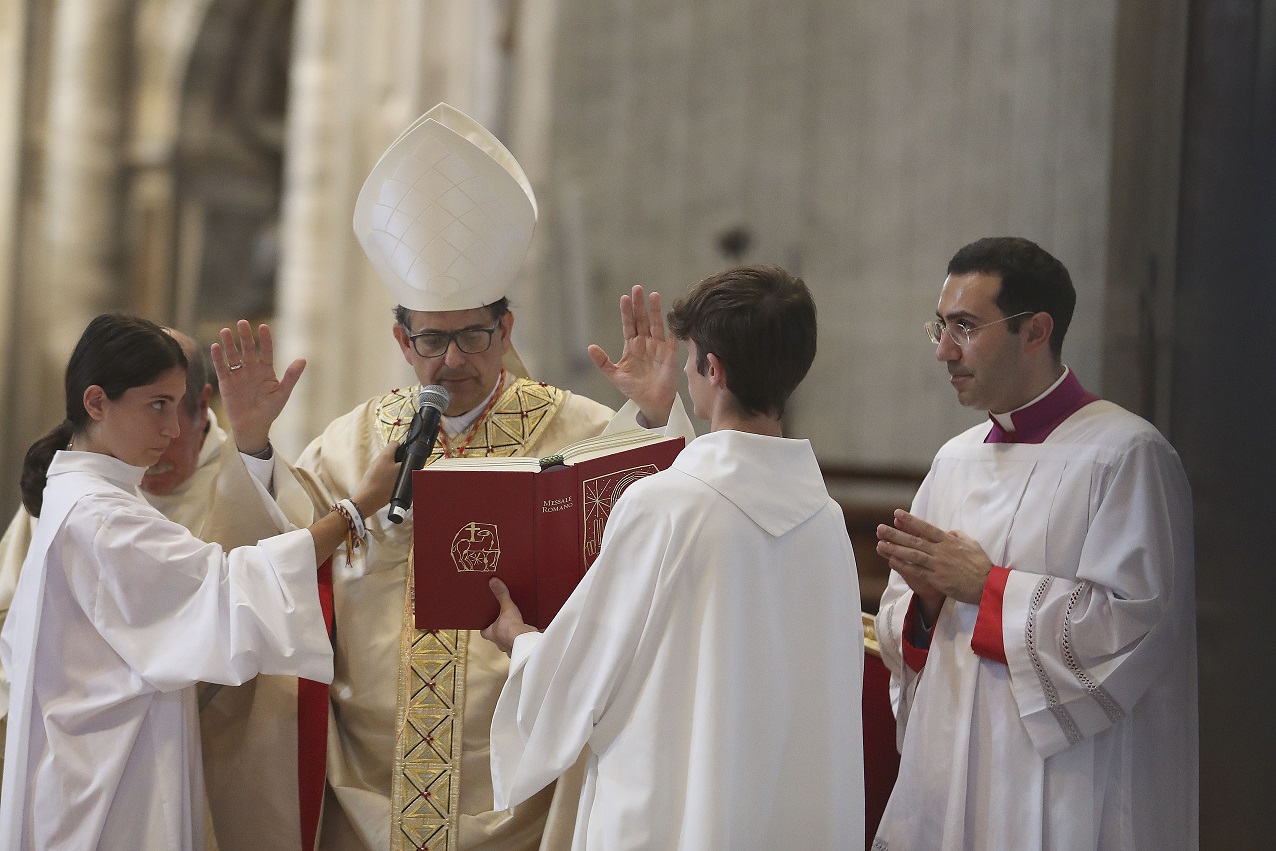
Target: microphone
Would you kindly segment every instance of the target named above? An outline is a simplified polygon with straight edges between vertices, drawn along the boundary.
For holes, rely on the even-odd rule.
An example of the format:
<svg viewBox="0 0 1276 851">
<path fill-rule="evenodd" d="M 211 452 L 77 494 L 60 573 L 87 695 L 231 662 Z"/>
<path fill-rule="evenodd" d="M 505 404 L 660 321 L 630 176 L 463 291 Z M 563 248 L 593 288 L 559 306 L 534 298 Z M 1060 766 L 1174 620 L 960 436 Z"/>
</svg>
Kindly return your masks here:
<svg viewBox="0 0 1276 851">
<path fill-rule="evenodd" d="M 388 515 L 390 522 L 401 524 L 412 503 L 412 473 L 422 468 L 430 455 L 437 437 L 440 425 L 440 419 L 450 400 L 447 390 L 439 385 L 430 385 L 422 388 L 419 394 L 417 409 L 399 452 L 401 466 L 395 485 Z"/>
</svg>

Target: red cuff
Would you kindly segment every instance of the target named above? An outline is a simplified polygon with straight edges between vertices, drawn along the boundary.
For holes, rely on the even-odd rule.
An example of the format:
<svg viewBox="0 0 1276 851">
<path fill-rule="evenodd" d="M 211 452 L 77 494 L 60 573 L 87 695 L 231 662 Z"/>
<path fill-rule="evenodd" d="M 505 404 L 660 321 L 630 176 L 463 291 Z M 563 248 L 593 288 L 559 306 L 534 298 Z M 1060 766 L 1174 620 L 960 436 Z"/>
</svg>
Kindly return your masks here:
<svg viewBox="0 0 1276 851">
<path fill-rule="evenodd" d="M 1003 597 L 1010 570 L 1003 567 L 993 566 L 986 579 L 971 640 L 971 648 L 979 656 L 1006 664 L 1007 660 L 1005 653 L 1002 624 Z"/>
<path fill-rule="evenodd" d="M 929 632 L 921 627 L 920 604 L 917 597 L 913 594 L 906 612 L 902 632 L 902 653 L 905 664 L 915 672 L 922 672 L 928 656 L 928 649 L 917 648 L 910 640 L 910 636 L 914 634 L 914 630 Z M 933 623 L 930 631 L 933 631 Z"/>
</svg>

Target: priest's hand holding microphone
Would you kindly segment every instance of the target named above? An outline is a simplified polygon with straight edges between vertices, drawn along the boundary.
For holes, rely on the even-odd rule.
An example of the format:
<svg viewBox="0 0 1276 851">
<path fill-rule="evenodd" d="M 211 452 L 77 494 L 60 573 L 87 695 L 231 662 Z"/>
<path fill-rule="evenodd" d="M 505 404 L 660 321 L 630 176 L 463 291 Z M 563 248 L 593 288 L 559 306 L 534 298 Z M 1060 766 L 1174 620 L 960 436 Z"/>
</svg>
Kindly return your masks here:
<svg viewBox="0 0 1276 851">
<path fill-rule="evenodd" d="M 396 456 L 401 465 L 390 502 L 389 520 L 397 524 L 402 523 L 412 503 L 412 473 L 423 468 L 431 453 L 438 434 L 441 418 L 450 401 L 448 391 L 440 385 L 430 385 L 422 388 L 419 394 L 417 408 L 402 446 Z"/>
<path fill-rule="evenodd" d="M 399 524 L 411 504 L 411 472 L 425 465 L 437 436 L 441 413 L 449 403 L 446 389 L 435 385 L 422 389 L 417 410 L 403 445 L 392 442 L 375 457 L 349 498 L 338 500 L 329 514 L 318 519 L 310 528 L 315 544 L 317 561 L 324 561 L 344 540 L 357 547 L 367 533 L 364 519 L 391 502 L 391 520 Z M 223 327 L 219 342 L 212 345 L 211 354 L 226 411 L 240 452 L 264 460 L 274 457 L 268 431 L 289 398 L 304 369 L 305 359 L 294 360 L 278 378 L 273 363 L 273 341 L 268 325 L 259 325 L 256 339 L 247 320 L 239 320 L 235 331 Z"/>
</svg>

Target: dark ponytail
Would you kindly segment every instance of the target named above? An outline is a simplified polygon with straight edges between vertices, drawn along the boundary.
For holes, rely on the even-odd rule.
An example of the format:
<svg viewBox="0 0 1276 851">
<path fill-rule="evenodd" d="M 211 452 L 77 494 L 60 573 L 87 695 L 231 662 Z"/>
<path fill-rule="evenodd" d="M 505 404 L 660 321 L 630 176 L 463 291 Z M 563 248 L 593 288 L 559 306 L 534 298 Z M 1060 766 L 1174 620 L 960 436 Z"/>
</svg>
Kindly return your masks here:
<svg viewBox="0 0 1276 851">
<path fill-rule="evenodd" d="M 69 419 L 64 421 L 31 445 L 26 454 L 21 475 L 21 491 L 22 501 L 28 512 L 34 517 L 38 517 L 41 513 L 44 489 L 47 482 L 47 471 L 56 452 L 67 448 L 74 433 L 74 427 Z"/>
<path fill-rule="evenodd" d="M 187 368 L 187 360 L 178 343 L 158 325 L 144 319 L 123 314 L 103 314 L 92 320 L 86 328 L 69 360 L 64 380 L 66 419 L 32 445 L 26 453 L 21 478 L 22 502 L 32 516 L 40 516 L 49 467 L 56 452 L 67 448 L 75 435 L 88 429 L 90 418 L 83 405 L 83 396 L 88 387 L 96 385 L 102 388 L 108 399 L 117 400 L 129 389 L 152 383 L 164 372 L 174 367 Z"/>
</svg>

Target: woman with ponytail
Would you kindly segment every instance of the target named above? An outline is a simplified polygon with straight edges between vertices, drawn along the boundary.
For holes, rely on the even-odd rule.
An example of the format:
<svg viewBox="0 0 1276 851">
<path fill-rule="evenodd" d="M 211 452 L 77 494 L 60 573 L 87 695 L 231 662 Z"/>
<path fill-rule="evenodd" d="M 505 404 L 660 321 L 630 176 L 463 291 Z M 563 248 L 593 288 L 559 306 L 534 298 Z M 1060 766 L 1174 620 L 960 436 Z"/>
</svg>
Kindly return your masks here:
<svg viewBox="0 0 1276 851">
<path fill-rule="evenodd" d="M 0 640 L 0 653 L 11 678 L 10 711 L 0 808 L 0 847 L 7 849 L 202 848 L 202 779 L 195 688 L 197 681 L 239 685 L 261 672 L 332 681 L 332 653 L 318 598 L 315 567 L 362 528 L 359 517 L 387 504 L 397 470 L 391 446 L 375 463 L 352 496 L 311 526 L 232 551 L 201 541 L 148 505 L 138 490 L 143 475 L 180 433 L 176 410 L 186 389 L 186 358 L 174 339 L 150 321 L 111 313 L 90 322 L 70 358 L 65 377 L 66 419 L 29 448 L 22 474 L 22 502 L 39 521 Z"/>
</svg>

